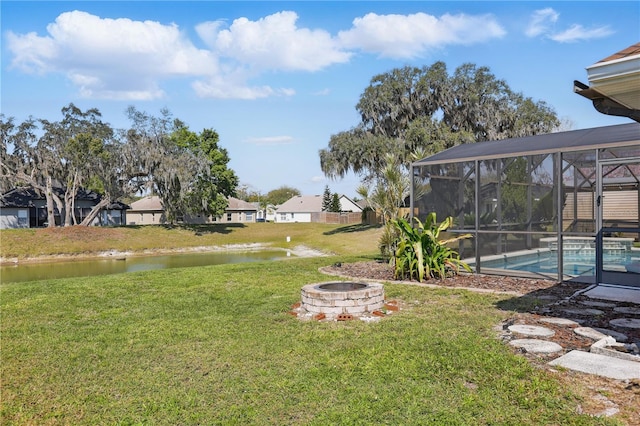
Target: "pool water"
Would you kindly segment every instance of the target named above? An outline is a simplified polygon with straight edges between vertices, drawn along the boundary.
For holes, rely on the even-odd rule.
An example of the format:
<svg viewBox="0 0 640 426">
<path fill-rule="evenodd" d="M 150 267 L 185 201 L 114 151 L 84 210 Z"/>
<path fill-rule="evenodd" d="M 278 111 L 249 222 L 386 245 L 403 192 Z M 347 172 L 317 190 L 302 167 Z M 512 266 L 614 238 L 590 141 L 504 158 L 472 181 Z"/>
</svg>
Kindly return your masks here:
<svg viewBox="0 0 640 426">
<path fill-rule="evenodd" d="M 521 255 L 512 255 L 506 254 L 500 258 L 481 261 L 481 268 L 489 268 L 513 270 L 549 274 L 557 274 L 558 265 L 557 258 L 557 252 L 553 251 L 539 251 L 539 252 Z M 595 275 L 595 254 L 592 250 L 587 252 L 565 253 L 563 259 L 563 274 L 568 275 L 576 276 L 579 275 Z M 623 253 L 613 253 L 604 255 L 604 261 L 605 269 L 625 272 L 625 265 L 635 261 L 640 261 L 640 252 L 632 252 L 628 251 Z"/>
</svg>

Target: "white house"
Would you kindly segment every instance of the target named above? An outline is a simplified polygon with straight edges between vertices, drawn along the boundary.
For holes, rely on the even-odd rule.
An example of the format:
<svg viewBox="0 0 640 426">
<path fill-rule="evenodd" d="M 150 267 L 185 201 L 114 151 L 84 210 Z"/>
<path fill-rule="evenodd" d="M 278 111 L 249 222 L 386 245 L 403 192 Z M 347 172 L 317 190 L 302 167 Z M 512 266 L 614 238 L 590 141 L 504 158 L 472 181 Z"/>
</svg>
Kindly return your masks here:
<svg viewBox="0 0 640 426">
<path fill-rule="evenodd" d="M 354 212 L 361 213 L 363 209 L 360 205 L 352 200 L 348 197 L 342 194 L 339 198 L 341 212 Z"/>
<path fill-rule="evenodd" d="M 322 212 L 323 197 L 320 195 L 313 195 L 311 196 L 295 196 L 284 203 L 276 210 L 275 218 L 275 222 L 280 223 L 311 222 L 313 213 L 318 213 Z"/>
<path fill-rule="evenodd" d="M 327 216 L 330 215 L 340 216 L 341 213 L 331 213 L 323 211 L 322 207 L 323 201 L 323 196 L 319 195 L 313 195 L 311 196 L 295 196 L 284 203 L 276 210 L 275 218 L 275 222 L 282 223 L 309 222 L 335 223 L 335 219 L 330 221 Z M 347 213 L 361 213 L 362 209 L 353 201 L 344 195 L 340 195 L 339 199 L 342 214 Z M 360 219 L 360 215 L 355 215 L 357 221 Z"/>
</svg>

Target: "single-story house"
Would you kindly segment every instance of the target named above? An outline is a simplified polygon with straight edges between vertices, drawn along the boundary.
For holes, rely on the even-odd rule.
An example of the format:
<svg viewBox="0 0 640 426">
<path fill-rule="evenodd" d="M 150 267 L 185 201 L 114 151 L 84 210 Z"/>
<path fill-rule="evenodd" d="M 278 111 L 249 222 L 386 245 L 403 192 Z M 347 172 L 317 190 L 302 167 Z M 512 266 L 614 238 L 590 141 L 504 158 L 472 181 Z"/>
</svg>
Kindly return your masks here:
<svg viewBox="0 0 640 426">
<path fill-rule="evenodd" d="M 358 203 L 352 200 L 348 197 L 342 194 L 339 198 L 341 212 L 349 212 L 360 213 L 364 210 L 363 209 Z"/>
<path fill-rule="evenodd" d="M 312 214 L 322 212 L 323 197 L 320 195 L 313 195 L 311 196 L 294 196 L 282 204 L 276 211 L 275 222 L 282 223 L 311 222 Z"/>
<path fill-rule="evenodd" d="M 185 215 L 179 219 L 180 222 L 192 224 L 223 223 L 247 223 L 256 222 L 258 207 L 253 204 L 233 197 L 229 197 L 227 207 L 224 214 L 220 217 L 215 217 L 200 215 Z M 148 196 L 132 203 L 127 216 L 129 225 L 167 224 L 165 212 L 160 199 L 158 196 Z"/>
<path fill-rule="evenodd" d="M 337 221 L 329 216 L 333 215 L 338 216 L 342 215 L 347 217 L 347 213 L 351 213 L 352 218 L 347 223 L 353 223 L 361 220 L 361 216 L 362 208 L 343 194 L 339 198 L 341 209 L 341 213 L 332 213 L 323 211 L 322 207 L 323 201 L 323 196 L 319 195 L 312 195 L 310 196 L 295 196 L 283 203 L 276 211 L 275 222 L 282 223 L 309 222 L 323 222 L 340 223 L 345 221 Z"/>
<path fill-rule="evenodd" d="M 46 200 L 45 196 L 33 188 L 29 187 L 11 189 L 0 196 L 0 229 L 47 227 L 48 223 Z M 91 224 L 95 226 L 114 226 L 126 224 L 126 211 L 128 206 L 120 202 L 113 202 L 103 209 Z M 79 224 L 100 201 L 100 195 L 94 192 L 80 189 L 76 197 L 74 212 L 76 220 Z M 54 210 L 56 225 L 61 224 L 64 213 L 59 211 L 56 206 Z M 64 190 L 57 187 L 53 189 L 60 198 L 64 198 Z"/>
</svg>

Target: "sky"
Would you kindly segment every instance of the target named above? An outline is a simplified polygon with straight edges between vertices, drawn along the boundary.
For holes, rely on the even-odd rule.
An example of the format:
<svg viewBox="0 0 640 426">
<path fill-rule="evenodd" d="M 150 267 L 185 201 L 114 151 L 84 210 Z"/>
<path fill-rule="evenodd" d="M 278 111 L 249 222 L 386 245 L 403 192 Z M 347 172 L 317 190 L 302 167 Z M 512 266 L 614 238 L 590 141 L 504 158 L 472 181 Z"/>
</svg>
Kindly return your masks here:
<svg viewBox="0 0 640 426">
<path fill-rule="evenodd" d="M 443 60 L 450 74 L 464 62 L 488 67 L 497 78 L 505 80 L 513 91 L 549 104 L 570 130 L 626 123 L 631 119 L 600 115 L 588 100 L 572 92 L 574 79 L 588 84 L 586 67 L 640 41 L 640 2 L 634 1 L 472 1 L 304 1 L 298 2 L 268 1 L 0 1 L 1 47 L 0 112 L 19 123 L 31 116 L 55 121 L 62 118 L 61 109 L 71 102 L 82 109 L 98 108 L 105 122 L 120 130 L 130 126 L 125 114 L 128 105 L 157 116 L 164 107 L 194 130 L 215 129 L 231 159 L 229 165 L 247 190 L 265 193 L 285 185 L 299 189 L 303 195 L 321 195 L 328 184 L 331 191 L 354 198 L 360 179 L 352 173 L 339 180 L 326 179 L 320 168 L 319 150 L 326 148 L 332 135 L 358 126 L 360 118 L 355 106 L 373 76 L 406 66 L 424 67 Z"/>
</svg>

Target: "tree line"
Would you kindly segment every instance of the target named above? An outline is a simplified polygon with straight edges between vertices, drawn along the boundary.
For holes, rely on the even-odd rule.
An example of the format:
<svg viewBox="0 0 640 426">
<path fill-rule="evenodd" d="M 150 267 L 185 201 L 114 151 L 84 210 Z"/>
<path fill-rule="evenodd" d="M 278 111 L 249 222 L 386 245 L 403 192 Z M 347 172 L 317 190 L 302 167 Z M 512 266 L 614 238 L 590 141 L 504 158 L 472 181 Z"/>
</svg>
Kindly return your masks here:
<svg viewBox="0 0 640 426">
<path fill-rule="evenodd" d="M 205 129 L 199 133 L 194 132 L 182 121 L 173 117 L 169 110 L 163 109 L 157 117 L 130 106 L 125 112 L 130 122 L 129 129 L 115 129 L 103 121 L 100 111 L 94 108 L 83 111 L 72 103 L 62 108 L 62 119 L 55 122 L 31 117 L 21 123 L 16 123 L 14 118 L 0 114 L 0 189 L 3 193 L 15 187 L 31 187 L 45 197 L 49 226 L 55 226 L 55 211 L 65 214 L 60 220 L 63 226 L 91 224 L 102 208 L 114 202 L 143 193 L 153 193 L 161 199 L 168 221 L 172 223 L 183 213 L 221 216 L 227 205 L 227 197 L 234 195 L 238 180 L 234 171 L 228 168 L 229 157 L 227 150 L 219 146 L 219 136 L 214 129 Z M 80 189 L 92 190 L 102 195 L 100 200 L 80 224 L 73 213 L 76 197 Z M 60 187 L 65 192 L 60 197 L 53 188 Z"/>
</svg>

